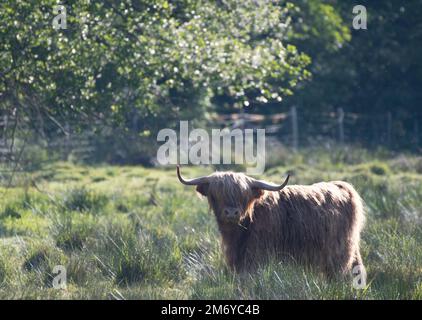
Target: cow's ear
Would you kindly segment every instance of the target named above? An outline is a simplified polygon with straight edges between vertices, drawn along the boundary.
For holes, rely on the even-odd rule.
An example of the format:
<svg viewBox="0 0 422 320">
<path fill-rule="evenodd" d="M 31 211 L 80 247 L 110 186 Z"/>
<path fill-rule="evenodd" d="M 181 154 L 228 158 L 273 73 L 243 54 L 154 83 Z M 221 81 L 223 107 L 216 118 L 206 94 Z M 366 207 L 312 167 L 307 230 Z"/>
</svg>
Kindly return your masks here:
<svg viewBox="0 0 422 320">
<path fill-rule="evenodd" d="M 253 196 L 255 199 L 259 199 L 264 193 L 264 191 L 262 189 L 258 188 L 252 188 L 252 192 Z"/>
<path fill-rule="evenodd" d="M 203 183 L 198 185 L 197 184 L 196 190 L 197 192 L 206 197 L 208 195 L 208 191 L 209 185 L 208 183 Z"/>
</svg>

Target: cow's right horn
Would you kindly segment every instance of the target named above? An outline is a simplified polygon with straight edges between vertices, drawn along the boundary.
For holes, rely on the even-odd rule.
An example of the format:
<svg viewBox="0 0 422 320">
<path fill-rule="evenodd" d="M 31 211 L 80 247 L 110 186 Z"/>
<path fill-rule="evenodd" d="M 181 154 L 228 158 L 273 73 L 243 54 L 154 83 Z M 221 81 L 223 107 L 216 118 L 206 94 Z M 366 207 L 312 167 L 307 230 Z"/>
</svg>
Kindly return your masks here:
<svg viewBox="0 0 422 320">
<path fill-rule="evenodd" d="M 185 185 L 198 185 L 209 182 L 208 181 L 208 177 L 207 176 L 190 179 L 187 180 L 182 177 L 180 173 L 180 167 L 181 166 L 177 165 L 177 175 L 180 182 Z"/>
<path fill-rule="evenodd" d="M 253 185 L 255 188 L 264 190 L 273 191 L 279 191 L 283 189 L 287 184 L 289 180 L 290 175 L 287 175 L 287 177 L 284 182 L 280 185 L 276 185 L 268 183 L 264 181 L 258 180 L 254 180 Z"/>
</svg>

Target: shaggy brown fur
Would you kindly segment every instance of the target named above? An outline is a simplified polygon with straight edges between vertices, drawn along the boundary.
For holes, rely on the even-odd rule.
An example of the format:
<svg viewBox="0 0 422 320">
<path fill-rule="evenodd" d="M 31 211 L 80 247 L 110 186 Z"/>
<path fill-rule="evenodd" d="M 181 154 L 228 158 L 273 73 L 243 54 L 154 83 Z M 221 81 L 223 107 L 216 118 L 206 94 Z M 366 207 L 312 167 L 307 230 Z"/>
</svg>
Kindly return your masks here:
<svg viewBox="0 0 422 320">
<path fill-rule="evenodd" d="M 252 187 L 252 179 L 242 173 L 224 172 L 217 172 L 209 176 L 208 182 L 197 186 L 197 191 L 208 198 L 209 204 L 215 215 L 222 238 L 222 243 L 228 265 L 235 270 L 239 271 L 252 268 L 274 256 L 283 261 L 290 259 L 331 276 L 350 272 L 353 266 L 358 265 L 363 267 L 359 249 L 360 233 L 363 227 L 365 219 L 361 197 L 350 184 L 340 181 L 318 183 L 308 186 L 296 185 L 288 186 L 278 192 L 262 191 Z M 225 208 L 239 208 L 241 212 L 237 219 L 228 219 L 223 213 Z"/>
</svg>

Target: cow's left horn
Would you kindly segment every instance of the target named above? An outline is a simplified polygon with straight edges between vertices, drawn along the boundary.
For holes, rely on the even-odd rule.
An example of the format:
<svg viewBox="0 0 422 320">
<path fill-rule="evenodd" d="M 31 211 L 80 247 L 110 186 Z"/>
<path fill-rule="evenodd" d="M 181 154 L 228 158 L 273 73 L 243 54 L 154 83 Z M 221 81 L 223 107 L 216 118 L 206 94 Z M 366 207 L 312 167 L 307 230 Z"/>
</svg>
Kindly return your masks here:
<svg viewBox="0 0 422 320">
<path fill-rule="evenodd" d="M 187 180 L 182 177 L 180 173 L 180 167 L 181 166 L 177 165 L 177 175 L 180 182 L 185 185 L 197 185 L 205 183 L 209 182 L 208 181 L 208 177 L 206 176 Z"/>
<path fill-rule="evenodd" d="M 287 175 L 287 177 L 283 183 L 284 184 L 278 185 L 276 185 L 268 183 L 264 181 L 258 180 L 254 180 L 253 185 L 254 188 L 271 191 L 279 191 L 283 189 L 288 183 L 290 175 Z"/>
</svg>

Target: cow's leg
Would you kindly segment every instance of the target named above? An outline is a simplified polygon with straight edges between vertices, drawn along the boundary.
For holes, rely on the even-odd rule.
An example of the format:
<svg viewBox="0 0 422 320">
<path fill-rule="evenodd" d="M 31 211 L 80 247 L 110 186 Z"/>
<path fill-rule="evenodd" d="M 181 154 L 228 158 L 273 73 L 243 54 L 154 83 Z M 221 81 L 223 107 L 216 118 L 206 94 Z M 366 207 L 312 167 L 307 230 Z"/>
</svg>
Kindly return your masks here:
<svg viewBox="0 0 422 320">
<path fill-rule="evenodd" d="M 358 248 L 356 251 L 354 255 L 354 259 L 352 265 L 351 275 L 353 278 L 353 282 L 354 286 L 358 284 L 359 288 L 364 288 L 366 285 L 366 271 L 362 261 L 362 259 Z"/>
<path fill-rule="evenodd" d="M 355 252 L 354 256 L 354 260 L 352 264 L 352 268 L 356 266 L 357 265 L 362 265 L 363 267 L 363 264 L 359 249 L 358 248 Z"/>
</svg>

